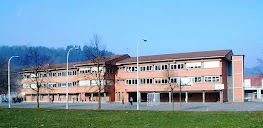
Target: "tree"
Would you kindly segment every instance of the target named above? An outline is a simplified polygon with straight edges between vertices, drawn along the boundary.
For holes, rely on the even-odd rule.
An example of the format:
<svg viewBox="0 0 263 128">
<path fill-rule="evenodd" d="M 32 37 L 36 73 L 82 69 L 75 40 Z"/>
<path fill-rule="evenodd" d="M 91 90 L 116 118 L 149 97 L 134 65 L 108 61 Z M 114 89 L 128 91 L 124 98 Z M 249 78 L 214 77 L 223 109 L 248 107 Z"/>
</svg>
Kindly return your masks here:
<svg viewBox="0 0 263 128">
<path fill-rule="evenodd" d="M 8 62 L 2 58 L 0 58 L 0 93 L 9 93 L 7 92 L 8 78 L 8 66 L 7 64 Z M 12 78 L 10 82 L 11 88 L 11 90 L 15 91 L 16 90 L 19 88 L 19 75 L 13 66 L 11 66 L 10 77 Z"/>
<path fill-rule="evenodd" d="M 179 98 L 180 104 L 180 111 L 181 109 L 181 91 L 180 80 L 179 78 L 179 83 L 176 77 L 175 78 L 175 74 L 172 70 L 168 69 L 166 70 L 165 70 L 163 74 L 164 74 L 165 79 L 166 79 L 169 86 L 169 89 L 171 92 L 172 97 L 171 97 L 173 109 L 174 111 L 174 102 L 173 95 L 175 88 L 179 87 L 179 96 L 180 100 Z"/>
<path fill-rule="evenodd" d="M 101 42 L 102 38 L 99 35 L 95 34 L 94 34 L 92 38 L 90 40 L 91 47 L 84 47 L 84 49 L 83 50 L 86 56 L 86 57 L 91 59 L 90 61 L 95 65 L 95 69 L 92 69 L 92 71 L 90 73 L 89 79 L 93 80 L 96 82 L 98 97 L 99 98 L 98 105 L 98 109 L 101 109 L 101 92 L 106 89 L 106 84 L 103 82 L 107 79 L 106 77 L 108 76 L 106 71 L 104 69 L 106 66 L 107 57 L 105 57 L 106 55 L 106 51 L 103 47 L 102 49 Z"/>
<path fill-rule="evenodd" d="M 37 108 L 39 108 L 39 96 L 40 88 L 45 87 L 41 85 L 47 81 L 43 81 L 46 80 L 45 78 L 48 72 L 48 69 L 51 69 L 51 64 L 52 62 L 51 55 L 49 55 L 43 51 L 42 51 L 35 47 L 30 47 L 27 51 L 26 56 L 24 57 L 22 62 L 26 68 L 23 71 L 23 73 L 29 73 L 30 75 L 30 79 L 29 79 L 34 86 L 30 86 L 30 88 L 36 92 L 37 102 Z"/>
<path fill-rule="evenodd" d="M 259 58 L 257 59 L 258 61 L 259 66 L 255 67 L 254 70 L 253 74 L 260 75 L 258 76 L 263 76 L 263 59 Z"/>
<path fill-rule="evenodd" d="M 7 85 L 7 62 L 5 62 L 1 57 L 0 60 L 0 92 L 5 92 L 7 90 L 5 86 Z"/>
</svg>

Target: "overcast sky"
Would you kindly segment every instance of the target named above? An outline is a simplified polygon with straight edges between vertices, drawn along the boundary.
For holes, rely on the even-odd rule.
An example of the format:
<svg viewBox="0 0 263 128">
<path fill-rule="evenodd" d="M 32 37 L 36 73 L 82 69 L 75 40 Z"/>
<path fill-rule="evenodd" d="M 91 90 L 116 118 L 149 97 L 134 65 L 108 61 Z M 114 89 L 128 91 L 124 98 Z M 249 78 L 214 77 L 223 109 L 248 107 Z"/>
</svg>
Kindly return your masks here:
<svg viewBox="0 0 263 128">
<path fill-rule="evenodd" d="M 232 49 L 235 54 L 245 54 L 245 67 L 252 67 L 257 65 L 257 58 L 263 57 L 263 0 L 173 0 L 169 1 L 158 0 L 136 0 L 129 1 L 117 0 L 80 0 L 76 1 L 72 0 L 45 0 L 41 1 L 31 0 L 24 1 L 6 0 L 0 2 L 0 45 L 6 45 L 10 46 L 15 45 L 43 46 L 52 47 L 65 47 L 70 44 L 82 46 L 89 43 L 89 40 L 95 32 L 103 37 L 103 45 L 109 50 L 117 54 L 124 54 L 128 53 L 131 56 L 136 56 L 136 48 L 138 40 L 144 38 L 149 41 L 146 43 L 141 43 L 139 47 L 139 55 L 149 55 L 173 53 L 227 49 Z"/>
</svg>

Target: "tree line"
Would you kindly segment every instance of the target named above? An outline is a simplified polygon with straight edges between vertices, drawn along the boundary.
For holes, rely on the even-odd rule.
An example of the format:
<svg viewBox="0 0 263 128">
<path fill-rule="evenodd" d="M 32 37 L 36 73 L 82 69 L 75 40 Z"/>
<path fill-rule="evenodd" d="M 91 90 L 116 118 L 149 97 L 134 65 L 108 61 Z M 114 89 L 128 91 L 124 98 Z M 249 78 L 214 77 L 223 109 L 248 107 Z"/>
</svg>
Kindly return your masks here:
<svg viewBox="0 0 263 128">
<path fill-rule="evenodd" d="M 8 59 L 12 56 L 19 56 L 19 59 L 12 59 L 11 64 L 11 86 L 13 91 L 14 91 L 20 87 L 19 83 L 20 77 L 18 73 L 20 71 L 25 68 L 28 68 L 30 63 L 32 64 L 32 63 L 36 64 L 36 62 L 32 62 L 35 58 L 28 56 L 34 54 L 29 52 L 36 51 L 38 52 L 36 53 L 42 56 L 40 57 L 47 56 L 51 63 L 53 64 L 66 63 L 67 55 L 68 50 L 73 47 L 77 47 L 76 46 L 70 45 L 65 48 L 51 48 L 40 46 L 34 46 L 36 47 L 23 45 L 24 46 L 0 46 L 0 93 L 6 93 L 7 91 L 7 79 Z M 91 56 L 87 56 L 85 52 L 85 51 L 89 50 L 91 52 L 96 52 L 96 49 L 92 46 L 85 45 L 82 47 L 77 45 L 78 49 L 79 50 L 74 50 L 76 51 L 69 53 L 71 54 L 69 55 L 74 57 L 69 57 L 69 62 L 76 62 L 93 59 Z M 115 55 L 114 54 L 113 52 L 102 49 L 103 52 L 105 56 L 111 55 Z M 43 58 L 39 59 L 43 61 Z"/>
</svg>

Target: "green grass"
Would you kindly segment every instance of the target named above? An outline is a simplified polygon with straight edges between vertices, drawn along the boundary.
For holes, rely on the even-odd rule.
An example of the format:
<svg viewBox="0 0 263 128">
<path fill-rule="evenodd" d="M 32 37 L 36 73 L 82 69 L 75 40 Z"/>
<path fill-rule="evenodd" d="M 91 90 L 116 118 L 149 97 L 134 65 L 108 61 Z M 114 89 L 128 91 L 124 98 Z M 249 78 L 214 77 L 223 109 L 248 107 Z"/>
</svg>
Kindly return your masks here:
<svg viewBox="0 0 263 128">
<path fill-rule="evenodd" d="M 175 127 L 197 127 L 201 128 L 208 127 L 263 127 L 263 112 L 195 112 L 173 111 L 138 111 L 116 110 L 74 110 L 52 109 L 25 109 L 13 108 L 9 109 L 5 108 L 0 108 L 0 128 L 5 127 L 13 127 L 19 128 L 23 127 L 27 128 L 38 127 L 63 127 L 61 128 L 70 127 L 74 128 L 79 127 L 112 127 L 116 128 L 123 127 L 168 127 L 166 128 Z"/>
</svg>

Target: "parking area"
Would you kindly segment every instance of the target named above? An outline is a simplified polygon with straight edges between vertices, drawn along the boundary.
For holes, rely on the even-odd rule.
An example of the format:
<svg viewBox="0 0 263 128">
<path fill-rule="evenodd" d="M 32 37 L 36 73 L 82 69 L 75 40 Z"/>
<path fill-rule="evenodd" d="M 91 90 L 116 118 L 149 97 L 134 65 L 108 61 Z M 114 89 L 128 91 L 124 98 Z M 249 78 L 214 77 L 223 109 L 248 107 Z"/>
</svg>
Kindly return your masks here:
<svg viewBox="0 0 263 128">
<path fill-rule="evenodd" d="M 263 111 L 263 102 L 251 102 L 235 103 L 228 102 L 224 103 L 181 103 L 181 109 L 184 111 Z M 127 104 L 129 103 L 124 104 L 124 105 L 120 103 L 102 103 L 102 109 L 113 110 L 135 110 L 137 109 L 136 102 L 132 105 Z M 168 111 L 173 110 L 172 103 L 160 103 L 159 105 L 151 106 L 147 106 L 147 103 L 140 103 L 139 108 L 141 110 L 151 110 L 164 111 Z M 86 103 L 82 102 L 84 103 L 69 103 L 69 109 L 97 109 L 98 107 L 98 103 Z M 57 103 L 41 102 L 40 104 L 40 108 L 62 109 L 66 108 L 66 103 Z M 11 104 L 11 108 L 36 108 L 36 102 L 24 102 L 20 103 L 13 103 Z M 175 102 L 174 106 L 174 110 L 180 110 L 180 104 Z M 0 103 L 0 108 L 8 108 L 8 103 Z"/>
</svg>

